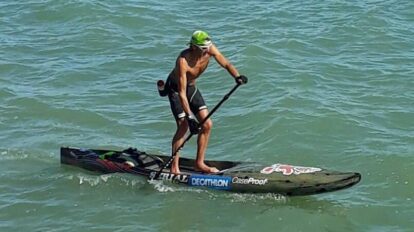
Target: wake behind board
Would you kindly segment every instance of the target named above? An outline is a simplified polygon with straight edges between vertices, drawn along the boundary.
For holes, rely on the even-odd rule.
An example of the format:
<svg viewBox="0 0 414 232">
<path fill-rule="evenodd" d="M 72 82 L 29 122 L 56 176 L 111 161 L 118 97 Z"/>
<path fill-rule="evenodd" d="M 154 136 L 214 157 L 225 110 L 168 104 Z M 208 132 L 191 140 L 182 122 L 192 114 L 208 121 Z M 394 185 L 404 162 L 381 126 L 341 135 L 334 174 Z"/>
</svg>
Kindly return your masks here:
<svg viewBox="0 0 414 232">
<path fill-rule="evenodd" d="M 216 174 L 203 174 L 193 169 L 195 160 L 187 158 L 180 158 L 180 169 L 183 173 L 179 175 L 171 174 L 166 168 L 158 178 L 162 180 L 189 186 L 204 187 L 220 190 L 243 193 L 276 193 L 291 196 L 308 195 L 335 191 L 348 188 L 358 183 L 361 179 L 361 174 L 354 172 L 345 172 L 331 171 L 320 168 L 296 166 L 278 163 L 269 165 L 259 163 L 251 162 L 215 161 L 206 161 L 206 164 L 217 168 L 222 171 Z M 113 173 L 117 172 L 143 176 L 149 178 L 154 177 L 157 172 L 170 157 L 168 156 L 148 154 L 131 148 L 122 151 L 61 147 L 61 163 L 80 167 L 85 169 L 102 173 Z"/>
</svg>

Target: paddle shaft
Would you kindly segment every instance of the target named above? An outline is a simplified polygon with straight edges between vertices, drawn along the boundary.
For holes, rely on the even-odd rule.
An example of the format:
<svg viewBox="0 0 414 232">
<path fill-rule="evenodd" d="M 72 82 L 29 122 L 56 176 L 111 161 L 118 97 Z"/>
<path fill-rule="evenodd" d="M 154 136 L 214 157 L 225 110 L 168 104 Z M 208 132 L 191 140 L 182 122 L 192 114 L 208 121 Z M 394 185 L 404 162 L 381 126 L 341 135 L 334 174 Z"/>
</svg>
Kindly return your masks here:
<svg viewBox="0 0 414 232">
<path fill-rule="evenodd" d="M 191 139 L 193 135 L 194 134 L 190 133 L 180 146 L 175 150 L 170 158 L 160 169 L 152 179 L 158 179 L 163 170 L 164 169 L 170 165 L 177 154 L 180 150 L 184 147 L 185 143 Z M 238 83 L 231 89 L 231 91 L 230 92 L 226 94 L 223 98 L 209 113 L 199 124 L 200 127 L 206 122 L 221 105 L 230 97 L 230 95 L 242 84 Z"/>
</svg>

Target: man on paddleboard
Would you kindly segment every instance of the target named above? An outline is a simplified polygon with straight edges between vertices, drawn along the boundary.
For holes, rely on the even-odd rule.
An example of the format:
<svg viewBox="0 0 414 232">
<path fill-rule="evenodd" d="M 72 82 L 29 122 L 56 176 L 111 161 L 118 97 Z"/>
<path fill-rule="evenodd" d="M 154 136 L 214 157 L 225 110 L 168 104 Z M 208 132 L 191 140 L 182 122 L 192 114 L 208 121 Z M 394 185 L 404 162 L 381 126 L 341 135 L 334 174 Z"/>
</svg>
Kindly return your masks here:
<svg viewBox="0 0 414 232">
<path fill-rule="evenodd" d="M 176 121 L 177 129 L 172 141 L 172 148 L 173 154 L 185 140 L 185 134 L 189 128 L 192 134 L 198 134 L 197 146 L 197 153 L 195 169 L 207 173 L 215 173 L 219 171 L 217 168 L 207 166 L 204 161 L 211 130 L 212 126 L 212 122 L 209 117 L 201 126 L 198 122 L 202 122 L 208 115 L 208 109 L 200 92 L 196 86 L 196 80 L 206 69 L 209 63 L 210 58 L 214 57 L 217 63 L 227 70 L 232 77 L 236 79 L 236 83 L 243 84 L 247 83 L 247 78 L 244 76 L 240 76 L 236 68 L 226 59 L 212 42 L 210 37 L 206 32 L 197 30 L 193 33 L 188 48 L 182 51 L 176 60 L 175 68 L 170 73 L 167 80 L 166 86 L 169 90 L 168 95 L 172 112 Z M 176 174 L 180 173 L 179 164 L 179 154 L 178 151 L 171 165 L 171 172 Z"/>
</svg>

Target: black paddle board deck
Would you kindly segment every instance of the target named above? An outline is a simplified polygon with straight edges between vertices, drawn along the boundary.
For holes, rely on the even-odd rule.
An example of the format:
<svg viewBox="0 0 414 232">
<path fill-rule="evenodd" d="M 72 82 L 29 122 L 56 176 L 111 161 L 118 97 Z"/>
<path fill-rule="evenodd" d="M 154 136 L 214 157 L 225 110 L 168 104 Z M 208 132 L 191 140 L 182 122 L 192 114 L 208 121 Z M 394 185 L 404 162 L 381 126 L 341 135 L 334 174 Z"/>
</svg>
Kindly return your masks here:
<svg viewBox="0 0 414 232">
<path fill-rule="evenodd" d="M 280 163 L 266 164 L 251 162 L 217 161 L 206 161 L 207 165 L 217 167 L 221 172 L 214 174 L 205 174 L 194 170 L 195 159 L 180 158 L 180 169 L 182 173 L 178 175 L 170 173 L 168 169 L 163 170 L 159 177 L 162 180 L 184 185 L 198 187 L 203 187 L 220 190 L 244 193 L 274 193 L 292 196 L 307 195 L 336 191 L 350 187 L 358 183 L 361 179 L 361 174 L 354 172 L 346 172 L 332 171 L 321 168 L 298 166 Z M 148 154 L 139 150 L 131 148 L 121 151 L 93 149 L 85 149 L 69 147 L 61 147 L 61 163 L 80 167 L 89 170 L 96 171 L 102 173 L 113 173 L 118 172 L 144 176 L 148 178 L 153 178 L 163 165 L 169 160 L 170 156 Z"/>
</svg>

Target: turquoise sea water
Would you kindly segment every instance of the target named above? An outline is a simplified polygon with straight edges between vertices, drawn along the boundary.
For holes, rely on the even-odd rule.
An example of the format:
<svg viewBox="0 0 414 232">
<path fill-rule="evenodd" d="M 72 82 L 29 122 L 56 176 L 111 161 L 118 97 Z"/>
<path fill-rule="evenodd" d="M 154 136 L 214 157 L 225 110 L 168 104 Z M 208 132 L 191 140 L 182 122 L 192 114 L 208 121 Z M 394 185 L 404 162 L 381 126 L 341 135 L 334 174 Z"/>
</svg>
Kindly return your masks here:
<svg viewBox="0 0 414 232">
<path fill-rule="evenodd" d="M 374 1 L 100 1 L 2 0 L 0 7 L 0 231 L 327 231 L 414 231 L 414 222 L 414 1 Z M 208 30 L 219 49 L 249 80 L 248 84 L 238 89 L 213 117 L 214 128 L 206 158 L 213 159 L 288 163 L 363 173 L 361 184 L 343 191 L 306 197 L 234 194 L 153 183 L 139 177 L 118 174 L 101 176 L 79 169 L 60 165 L 59 150 L 61 146 L 126 148 L 131 146 L 154 153 L 168 154 L 170 141 L 175 129 L 167 99 L 158 97 L 154 82 L 167 77 L 179 52 L 185 48 L 192 32 L 197 29 Z M 232 78 L 212 60 L 209 68 L 199 80 L 198 85 L 211 109 L 234 85 Z M 194 157 L 196 145 L 193 139 L 183 151 L 183 156 Z"/>
</svg>

